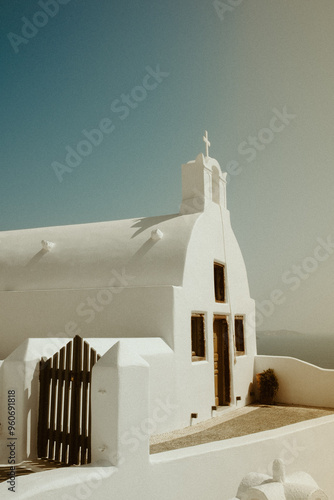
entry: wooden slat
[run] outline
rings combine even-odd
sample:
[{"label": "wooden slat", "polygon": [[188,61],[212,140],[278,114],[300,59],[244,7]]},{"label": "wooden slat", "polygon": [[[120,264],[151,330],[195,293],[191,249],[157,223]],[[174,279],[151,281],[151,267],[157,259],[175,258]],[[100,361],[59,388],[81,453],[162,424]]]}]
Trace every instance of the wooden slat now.
[{"label": "wooden slat", "polygon": [[50,383],[50,371],[51,361],[50,359],[46,361],[42,360],[40,362],[40,384],[39,407],[38,432],[38,456],[44,459],[47,455],[48,423],[49,399]]},{"label": "wooden slat", "polygon": [[[88,463],[92,462],[91,461],[91,428],[92,424],[91,413],[91,383],[92,377],[90,377],[89,392],[89,400],[88,405],[89,403],[88,432],[87,444],[88,452]],[[97,361],[97,355],[96,351],[92,348],[90,350],[90,374],[92,374],[92,369],[95,364]]]},{"label": "wooden slat", "polygon": [[61,461],[66,464],[68,463],[67,453],[67,449],[69,444],[69,436],[68,432],[69,420],[69,406],[70,378],[71,367],[72,351],[72,341],[66,345],[65,367],[64,388],[64,401],[63,424],[62,447],[62,454]]},{"label": "wooden slat", "polygon": [[81,385],[80,376],[82,360],[82,339],[78,336],[76,336],[73,341],[73,366],[71,404],[71,414],[70,437],[70,451],[69,464],[79,464],[79,454],[80,440],[79,435],[81,394]]},{"label": "wooden slat", "polygon": [[47,405],[45,405],[45,394],[46,390],[45,377],[45,372],[43,369],[46,363],[44,360],[41,360],[39,364],[39,405],[38,428],[37,450],[39,458],[40,457],[44,456],[45,440],[45,417]]},{"label": "wooden slat", "polygon": [[88,431],[87,410],[88,399],[89,363],[89,346],[85,341],[83,345],[84,349],[83,365],[83,369],[82,399],[82,411],[81,434],[80,444],[81,448],[81,464],[87,464],[86,455],[86,451],[87,447],[86,436],[88,435]]},{"label": "wooden slat", "polygon": [[48,458],[52,460],[54,459],[54,432],[56,428],[55,416],[56,404],[57,375],[58,361],[59,354],[57,352],[52,358],[51,381],[51,402],[50,400],[51,408],[50,414],[49,439],[49,447]]},{"label": "wooden slat", "polygon": [[57,373],[58,383],[58,394],[57,405],[56,428],[55,439],[56,443],[55,458],[56,461],[60,461],[61,441],[61,430],[63,419],[63,399],[65,366],[65,346],[60,350],[59,357],[59,369]]},{"label": "wooden slat", "polygon": [[97,355],[96,351],[92,348],[91,349],[91,354],[90,367],[91,371],[93,367],[97,360]]}]

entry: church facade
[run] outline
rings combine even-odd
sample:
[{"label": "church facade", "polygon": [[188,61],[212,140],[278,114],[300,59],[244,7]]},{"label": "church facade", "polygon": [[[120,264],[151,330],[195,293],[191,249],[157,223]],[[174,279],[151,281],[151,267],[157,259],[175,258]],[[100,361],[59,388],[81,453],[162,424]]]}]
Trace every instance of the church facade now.
[{"label": "church facade", "polygon": [[[1,378],[10,358],[18,360],[20,356],[37,369],[40,358],[51,356],[76,335],[82,336],[102,358],[117,341],[124,341],[146,361],[150,368],[149,397],[150,416],[155,422],[154,433],[166,432],[210,418],[218,407],[243,406],[251,402],[256,341],[254,320],[256,307],[250,296],[245,266],[240,249],[232,229],[226,203],[226,176],[215,159],[199,154],[196,159],[182,166],[182,200],[180,212],[172,215],[70,226],[41,228],[0,233],[0,263],[2,271],[0,277],[0,329],[2,340],[1,358],[5,359],[0,370]],[[156,408],[160,403],[173,409],[166,418],[155,418]]]}]

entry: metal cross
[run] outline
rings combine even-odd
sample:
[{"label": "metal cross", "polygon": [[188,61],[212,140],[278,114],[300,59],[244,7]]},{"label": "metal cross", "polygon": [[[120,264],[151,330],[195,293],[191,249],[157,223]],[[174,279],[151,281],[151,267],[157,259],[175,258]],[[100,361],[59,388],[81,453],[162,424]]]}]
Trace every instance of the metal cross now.
[{"label": "metal cross", "polygon": [[209,132],[205,131],[205,136],[203,136],[203,140],[206,144],[206,157],[210,156],[209,155],[209,146],[211,146],[211,142],[210,144],[208,137],[208,133]]}]

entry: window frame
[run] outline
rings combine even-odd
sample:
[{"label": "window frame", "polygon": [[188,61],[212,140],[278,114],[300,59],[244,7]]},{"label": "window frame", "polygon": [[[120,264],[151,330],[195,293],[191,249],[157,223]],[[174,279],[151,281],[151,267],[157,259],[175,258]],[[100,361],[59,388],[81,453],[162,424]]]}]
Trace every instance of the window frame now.
[{"label": "window frame", "polygon": [[[206,327],[206,315],[205,313],[197,312],[192,312],[191,315],[191,358],[192,362],[206,361],[207,360],[207,356]],[[198,356],[197,354],[193,354],[193,344],[194,346],[193,337],[193,319],[196,319],[194,318],[201,319],[202,321],[202,331],[203,337],[202,339],[204,354],[203,356]]]},{"label": "window frame", "polygon": [[[246,351],[245,332],[245,315],[235,315],[234,318],[234,335],[235,347],[236,355],[239,356],[246,355]],[[237,329],[236,325],[237,321],[241,321],[242,327],[242,333],[243,339],[242,337],[243,350],[239,350],[238,348],[239,344],[237,337]]]},{"label": "window frame", "polygon": [[[227,291],[226,274],[226,270],[225,272],[226,267],[225,264],[215,261],[214,262],[214,290],[215,302],[220,303],[227,303]],[[216,269],[222,269],[223,283],[223,300],[222,300],[216,296],[220,295],[217,293],[218,289],[218,285],[216,277]]]}]

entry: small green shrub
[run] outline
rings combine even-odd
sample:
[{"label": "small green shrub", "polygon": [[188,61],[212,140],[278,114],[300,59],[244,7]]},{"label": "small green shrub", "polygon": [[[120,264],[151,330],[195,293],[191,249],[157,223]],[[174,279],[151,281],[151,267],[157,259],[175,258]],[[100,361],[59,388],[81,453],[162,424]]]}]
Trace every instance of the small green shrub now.
[{"label": "small green shrub", "polygon": [[277,377],[273,369],[268,369],[260,373],[256,376],[260,392],[260,402],[264,404],[273,404],[274,400],[279,388],[279,385]]}]

